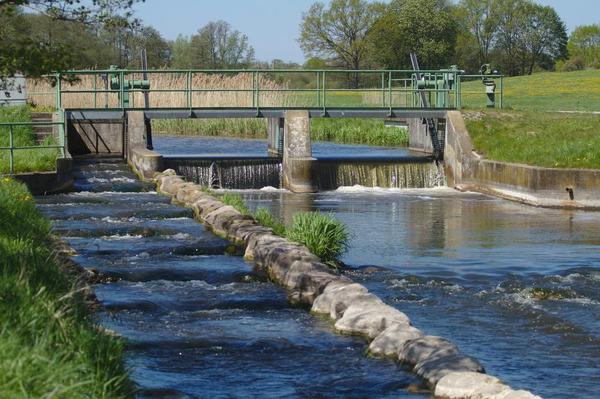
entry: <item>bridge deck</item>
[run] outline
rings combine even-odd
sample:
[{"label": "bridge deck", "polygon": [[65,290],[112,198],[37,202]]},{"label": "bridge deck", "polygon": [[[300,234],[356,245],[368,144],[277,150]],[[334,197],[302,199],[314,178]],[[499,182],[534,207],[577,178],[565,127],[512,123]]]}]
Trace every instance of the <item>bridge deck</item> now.
[{"label": "bridge deck", "polygon": [[[190,109],[174,108],[155,108],[151,109],[137,108],[131,108],[127,111],[143,111],[147,119],[177,119],[200,118],[283,118],[286,111],[293,109],[307,110],[311,118],[320,118],[324,117],[335,118],[445,118],[448,109],[442,108],[430,108],[426,109],[418,108],[312,108],[197,108]],[[66,118],[70,120],[114,120],[123,118],[126,111],[121,109],[66,109]]]}]

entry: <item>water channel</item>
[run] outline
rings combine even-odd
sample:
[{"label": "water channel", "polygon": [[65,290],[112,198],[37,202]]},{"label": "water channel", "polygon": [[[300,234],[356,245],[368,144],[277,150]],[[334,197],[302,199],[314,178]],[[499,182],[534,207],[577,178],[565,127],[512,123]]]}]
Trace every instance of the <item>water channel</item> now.
[{"label": "water channel", "polygon": [[[106,309],[97,316],[103,325],[129,338],[127,361],[134,381],[140,386],[140,397],[203,398],[254,397],[428,397],[428,393],[416,392],[419,380],[394,362],[364,357],[365,343],[360,339],[334,334],[329,323],[288,305],[284,291],[253,272],[253,267],[231,252],[230,244],[214,236],[193,220],[190,210],[170,204],[168,198],[155,193],[151,185],[137,181],[124,164],[116,161],[84,162],[77,166],[75,193],[38,198],[39,208],[53,220],[54,229],[77,250],[76,262],[112,277],[115,281],[96,286],[96,294]],[[392,304],[408,314],[419,329],[456,341],[463,352],[479,359],[489,372],[515,387],[528,389],[547,398],[596,398],[600,379],[600,246],[600,214],[594,213],[538,209],[445,188],[421,189],[371,189],[352,187],[308,195],[294,195],[277,189],[240,191],[252,208],[267,207],[286,221],[298,210],[328,211],[348,225],[353,235],[349,251],[343,257],[349,275]],[[155,138],[156,150],[173,154],[226,152],[264,151],[267,143],[255,140]],[[407,154],[402,150],[315,143],[315,155],[349,155],[377,151]]]}]

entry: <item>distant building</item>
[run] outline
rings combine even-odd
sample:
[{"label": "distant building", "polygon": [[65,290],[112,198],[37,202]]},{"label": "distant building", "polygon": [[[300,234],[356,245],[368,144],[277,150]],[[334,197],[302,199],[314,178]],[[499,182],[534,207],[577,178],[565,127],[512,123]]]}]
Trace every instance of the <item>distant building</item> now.
[{"label": "distant building", "polygon": [[7,78],[3,80],[0,79],[0,107],[7,106],[12,106],[25,105],[27,100],[26,80],[22,75],[18,74],[15,77]]}]

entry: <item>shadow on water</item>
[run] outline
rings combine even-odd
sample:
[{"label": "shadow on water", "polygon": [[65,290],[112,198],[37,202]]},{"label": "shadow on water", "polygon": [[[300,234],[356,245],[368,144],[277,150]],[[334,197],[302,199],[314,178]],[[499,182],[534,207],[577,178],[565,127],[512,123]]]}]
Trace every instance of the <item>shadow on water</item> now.
[{"label": "shadow on water", "polygon": [[39,209],[53,220],[53,227],[77,252],[75,259],[83,266],[103,273],[111,282],[95,286],[96,294],[105,307],[98,317],[102,325],[128,338],[127,362],[133,379],[140,387],[139,398],[311,397],[384,397],[423,398],[426,394],[410,393],[421,382],[393,362],[371,359],[364,356],[365,344],[363,340],[334,334],[329,323],[309,315],[305,310],[289,307],[284,290],[264,280],[240,257],[226,255],[230,243],[214,236],[193,220],[189,210],[171,204],[148,184],[137,181],[123,164],[100,162],[76,165],[76,193],[38,198]]}]

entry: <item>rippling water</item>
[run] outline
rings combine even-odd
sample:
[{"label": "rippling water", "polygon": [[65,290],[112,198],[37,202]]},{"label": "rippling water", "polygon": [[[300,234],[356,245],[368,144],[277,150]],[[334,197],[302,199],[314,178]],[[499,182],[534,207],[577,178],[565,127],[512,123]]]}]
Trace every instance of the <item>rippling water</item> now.
[{"label": "rippling water", "polygon": [[516,387],[529,389],[548,398],[597,398],[600,377],[600,214],[532,208],[480,195],[459,193],[448,188],[425,190],[370,190],[348,188],[337,191],[308,195],[293,195],[283,192],[247,192],[243,194],[252,207],[267,207],[288,222],[298,210],[318,210],[331,213],[346,224],[352,232],[350,249],[343,259],[350,267],[346,274],[366,285],[385,300],[408,314],[415,325],[428,333],[444,336],[457,343],[463,351],[481,360],[487,371]]},{"label": "rippling water", "polygon": [[156,194],[151,185],[138,182],[123,163],[83,163],[76,167],[76,186],[80,192],[37,198],[39,209],[53,220],[53,228],[77,251],[76,262],[112,278],[113,282],[95,286],[96,293],[105,309],[97,316],[102,325],[128,338],[127,362],[133,379],[140,387],[139,398],[167,398],[296,397],[303,398],[336,397],[383,397],[422,398],[427,394],[411,393],[421,385],[418,379],[394,362],[364,357],[365,343],[362,339],[333,334],[330,322],[310,316],[306,310],[290,307],[284,290],[261,277],[239,256],[228,256],[230,243],[215,236],[194,220],[189,209],[170,204],[169,198]]}]

